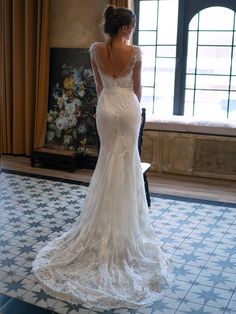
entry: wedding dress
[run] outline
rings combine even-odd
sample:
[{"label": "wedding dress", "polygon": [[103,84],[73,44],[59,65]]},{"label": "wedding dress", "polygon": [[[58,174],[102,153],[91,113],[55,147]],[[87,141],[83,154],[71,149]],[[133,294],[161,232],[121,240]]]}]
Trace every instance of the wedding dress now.
[{"label": "wedding dress", "polygon": [[33,264],[33,271],[43,288],[54,297],[73,303],[79,303],[88,308],[98,310],[126,307],[127,308],[136,308],[153,303],[161,292],[167,288],[170,277],[168,267],[168,261],[158,244],[149,219],[149,210],[147,206],[137,141],[141,120],[140,105],[137,97],[133,90],[133,85],[135,80],[134,71],[135,65],[142,59],[139,47],[133,45],[133,51],[128,64],[122,73],[115,78],[107,73],[97,54],[97,42],[91,46],[91,54],[95,61],[103,84],[103,89],[97,104],[96,120],[101,146],[96,168],[93,174],[83,209],[77,221],[69,231],[52,241],[39,252]]}]

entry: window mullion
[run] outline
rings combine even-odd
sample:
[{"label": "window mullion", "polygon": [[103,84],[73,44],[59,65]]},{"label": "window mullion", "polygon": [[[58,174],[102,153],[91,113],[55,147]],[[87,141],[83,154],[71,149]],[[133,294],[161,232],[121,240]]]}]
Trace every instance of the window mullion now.
[{"label": "window mullion", "polygon": [[177,36],[176,59],[175,81],[173,115],[183,115],[184,113],[185,86],[186,78],[186,74],[187,52],[188,28],[186,16],[186,10],[187,4],[185,0],[179,0],[178,24]]}]

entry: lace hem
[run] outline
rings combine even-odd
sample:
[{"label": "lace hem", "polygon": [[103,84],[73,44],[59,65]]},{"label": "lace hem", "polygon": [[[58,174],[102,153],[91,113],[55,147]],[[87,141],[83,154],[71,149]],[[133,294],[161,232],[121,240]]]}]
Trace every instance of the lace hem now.
[{"label": "lace hem", "polygon": [[[133,302],[131,301],[120,298],[113,296],[113,297],[108,294],[104,292],[99,291],[94,291],[92,288],[83,287],[83,291],[85,288],[87,291],[84,296],[82,293],[75,296],[70,293],[56,290],[54,284],[53,286],[48,284],[38,275],[36,270],[33,273],[36,279],[45,292],[57,299],[73,304],[80,305],[85,308],[96,311],[100,311],[116,309],[120,309],[124,308],[137,310],[141,307],[147,307],[151,305],[156,301],[158,297],[162,296],[169,288],[170,284],[173,280],[173,276],[169,275],[163,276],[162,280],[158,284],[161,288],[152,293],[146,294],[146,296],[138,297],[134,295],[132,296]],[[88,301],[88,295],[92,295],[96,292],[99,295],[92,301]]]}]

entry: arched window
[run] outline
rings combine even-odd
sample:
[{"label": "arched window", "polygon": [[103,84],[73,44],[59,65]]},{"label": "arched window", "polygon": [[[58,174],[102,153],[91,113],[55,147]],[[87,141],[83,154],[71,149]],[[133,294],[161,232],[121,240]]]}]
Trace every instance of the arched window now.
[{"label": "arched window", "polygon": [[235,32],[236,28],[235,21],[235,12],[228,8],[216,6],[218,7],[210,7],[202,10],[193,17],[189,24],[188,35],[188,44],[187,61],[185,98],[184,115],[210,119],[236,118],[236,69],[235,65],[236,41]]},{"label": "arched window", "polygon": [[143,51],[143,93],[142,106],[147,107],[147,114],[152,113],[156,118],[165,115],[178,115],[193,116],[206,119],[236,119],[236,0],[134,0],[135,12],[137,16],[137,27],[133,43],[140,45]]}]

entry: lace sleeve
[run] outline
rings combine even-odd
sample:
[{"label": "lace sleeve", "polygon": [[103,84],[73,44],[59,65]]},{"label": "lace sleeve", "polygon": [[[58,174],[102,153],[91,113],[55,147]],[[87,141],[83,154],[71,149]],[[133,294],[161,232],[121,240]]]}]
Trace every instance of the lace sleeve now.
[{"label": "lace sleeve", "polygon": [[133,74],[133,88],[134,92],[136,95],[139,101],[141,100],[141,94],[142,90],[141,83],[141,75],[142,59],[141,50],[140,48],[136,46],[135,49],[136,49],[135,54],[135,64]]},{"label": "lace sleeve", "polygon": [[98,68],[97,63],[96,53],[96,49],[97,43],[93,43],[90,48],[89,51],[90,52],[91,64],[94,75],[96,87],[97,95],[99,97],[103,88],[103,84],[101,78]]}]

